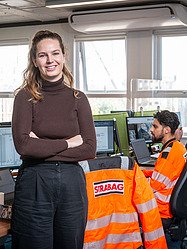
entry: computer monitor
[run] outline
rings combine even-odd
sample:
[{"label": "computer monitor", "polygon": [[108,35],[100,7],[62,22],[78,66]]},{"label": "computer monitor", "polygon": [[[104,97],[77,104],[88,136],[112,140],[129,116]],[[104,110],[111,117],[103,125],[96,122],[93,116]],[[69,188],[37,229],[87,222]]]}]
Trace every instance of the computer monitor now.
[{"label": "computer monitor", "polygon": [[136,139],[140,139],[144,138],[146,143],[148,144],[152,143],[152,138],[150,133],[150,129],[152,125],[154,117],[152,116],[139,116],[135,117],[126,117],[126,121],[128,137],[129,145],[132,143],[130,142]]},{"label": "computer monitor", "polygon": [[0,124],[0,168],[15,168],[20,166],[21,162],[20,155],[16,152],[13,141],[11,123],[9,122],[3,122],[1,123]]},{"label": "computer monitor", "polygon": [[97,147],[96,151],[97,155],[104,154],[108,155],[116,153],[115,152],[115,120],[94,120],[95,129],[96,133],[96,137]]}]

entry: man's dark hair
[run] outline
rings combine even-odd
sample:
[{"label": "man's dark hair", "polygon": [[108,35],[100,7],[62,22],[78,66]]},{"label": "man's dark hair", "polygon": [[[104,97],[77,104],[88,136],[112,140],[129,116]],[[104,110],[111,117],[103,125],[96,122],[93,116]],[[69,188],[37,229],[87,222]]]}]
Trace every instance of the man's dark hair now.
[{"label": "man's dark hair", "polygon": [[176,113],[168,111],[169,110],[162,110],[164,111],[158,112],[154,115],[155,120],[156,118],[160,124],[165,126],[169,126],[171,130],[171,134],[173,135],[178,127],[180,123],[179,120],[178,115]]}]

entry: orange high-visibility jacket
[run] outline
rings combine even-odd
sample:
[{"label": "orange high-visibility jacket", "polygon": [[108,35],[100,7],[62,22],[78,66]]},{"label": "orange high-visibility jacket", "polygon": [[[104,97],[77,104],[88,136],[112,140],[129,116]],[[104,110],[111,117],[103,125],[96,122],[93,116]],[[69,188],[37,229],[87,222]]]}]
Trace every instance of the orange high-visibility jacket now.
[{"label": "orange high-visibility jacket", "polygon": [[[79,162],[85,172],[86,176],[88,199],[88,219],[85,234],[84,249],[118,249],[131,248],[135,249],[144,244],[144,248],[153,249],[163,249],[167,248],[165,237],[156,201],[151,188],[147,180],[137,164],[134,164],[132,160],[128,157],[113,157],[105,159],[96,159]],[[142,242],[142,237],[144,238],[144,242]],[[143,235],[141,237],[141,229]]]},{"label": "orange high-visibility jacket", "polygon": [[162,150],[155,164],[154,170],[153,171],[149,171],[143,170],[144,173],[146,177],[151,177],[150,180],[150,186],[152,187],[158,206],[161,217],[162,218],[171,218],[172,216],[171,212],[170,211],[170,203],[169,205],[171,195],[174,187],[178,179],[185,164],[186,160],[187,153],[185,148],[184,145],[175,139],[171,139],[164,145],[163,146]]}]

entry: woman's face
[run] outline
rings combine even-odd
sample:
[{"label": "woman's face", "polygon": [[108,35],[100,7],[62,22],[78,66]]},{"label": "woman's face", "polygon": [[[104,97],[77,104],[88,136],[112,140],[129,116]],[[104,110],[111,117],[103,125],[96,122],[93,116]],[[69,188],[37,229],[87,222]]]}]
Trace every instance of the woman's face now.
[{"label": "woman's face", "polygon": [[46,38],[41,41],[37,44],[36,57],[37,58],[33,61],[35,66],[38,67],[39,70],[42,78],[48,81],[54,82],[55,81],[59,80],[62,76],[62,71],[65,60],[65,58],[63,54],[58,40],[56,39],[52,39]]}]

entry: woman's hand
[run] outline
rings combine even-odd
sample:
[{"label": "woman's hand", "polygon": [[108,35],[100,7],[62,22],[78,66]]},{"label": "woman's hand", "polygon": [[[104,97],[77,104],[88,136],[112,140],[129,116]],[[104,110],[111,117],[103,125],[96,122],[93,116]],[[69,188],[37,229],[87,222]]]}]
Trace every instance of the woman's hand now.
[{"label": "woman's hand", "polygon": [[[82,145],[83,141],[82,137],[80,136],[82,135],[77,135],[73,137],[66,140],[66,141],[68,144],[68,148],[72,148]],[[29,134],[30,137],[33,138],[37,138],[37,139],[39,138],[35,133],[31,131]]]},{"label": "woman's hand", "polygon": [[29,134],[30,137],[33,138],[38,138],[40,137],[36,137],[38,136],[33,132],[31,131]]},{"label": "woman's hand", "polygon": [[82,135],[77,135],[73,137],[66,140],[66,141],[68,144],[68,148],[72,148],[82,145],[83,141],[82,137],[80,136]]}]

